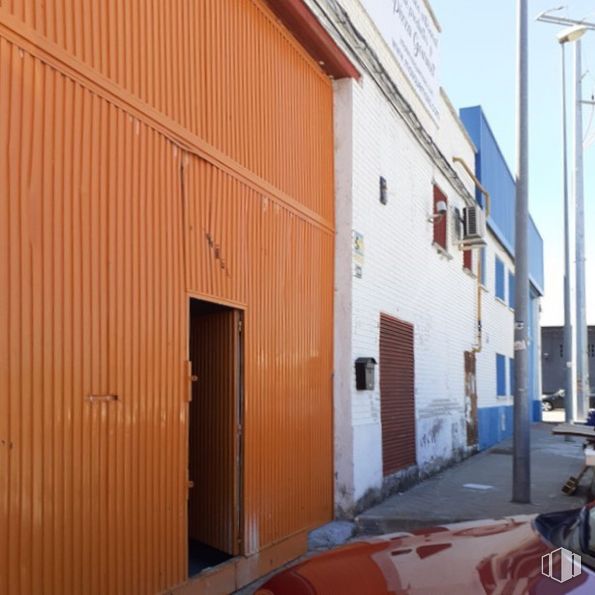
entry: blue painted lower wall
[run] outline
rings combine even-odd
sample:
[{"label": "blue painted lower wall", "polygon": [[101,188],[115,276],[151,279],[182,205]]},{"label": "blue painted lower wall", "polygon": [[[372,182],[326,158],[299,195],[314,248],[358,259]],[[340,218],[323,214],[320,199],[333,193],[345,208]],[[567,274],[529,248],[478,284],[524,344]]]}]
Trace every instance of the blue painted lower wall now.
[{"label": "blue painted lower wall", "polygon": [[[483,450],[512,436],[513,426],[513,405],[498,406],[482,408],[478,409],[478,423],[479,449]],[[533,422],[541,421],[541,402],[533,399],[531,408],[529,413]]]},{"label": "blue painted lower wall", "polygon": [[541,400],[534,400],[532,401],[533,409],[533,413],[532,420],[535,422],[541,422],[542,420],[542,407]]},{"label": "blue painted lower wall", "polygon": [[481,451],[511,436],[512,434],[513,408],[511,404],[504,406],[498,406],[482,408],[478,409],[478,424],[479,446]]}]

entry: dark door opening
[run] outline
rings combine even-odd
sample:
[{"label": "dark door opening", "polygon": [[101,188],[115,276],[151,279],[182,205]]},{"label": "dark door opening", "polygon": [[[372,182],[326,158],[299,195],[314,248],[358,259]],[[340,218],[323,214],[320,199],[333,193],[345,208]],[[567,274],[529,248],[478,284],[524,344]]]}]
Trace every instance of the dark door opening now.
[{"label": "dark door opening", "polygon": [[241,313],[231,308],[191,298],[190,303],[189,356],[192,372],[191,401],[189,407],[189,472],[188,527],[189,577],[197,574],[206,568],[219,564],[241,553],[241,512],[240,508],[241,470],[240,466],[241,390]]}]

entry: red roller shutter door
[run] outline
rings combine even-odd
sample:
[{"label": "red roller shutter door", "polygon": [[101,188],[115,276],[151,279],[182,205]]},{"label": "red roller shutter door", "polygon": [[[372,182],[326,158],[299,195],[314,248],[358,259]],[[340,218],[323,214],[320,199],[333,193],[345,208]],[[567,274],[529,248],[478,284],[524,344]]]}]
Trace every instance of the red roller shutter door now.
[{"label": "red roller shutter door", "polygon": [[380,387],[383,463],[383,474],[386,476],[408,467],[416,463],[414,380],[414,329],[413,325],[381,313],[380,324]]}]

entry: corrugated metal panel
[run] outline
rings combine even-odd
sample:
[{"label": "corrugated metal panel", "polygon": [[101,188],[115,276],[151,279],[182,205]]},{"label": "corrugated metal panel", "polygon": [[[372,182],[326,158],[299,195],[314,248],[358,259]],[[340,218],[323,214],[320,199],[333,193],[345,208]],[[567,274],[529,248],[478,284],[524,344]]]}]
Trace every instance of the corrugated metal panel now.
[{"label": "corrugated metal panel", "polygon": [[529,223],[528,248],[529,254],[529,275],[531,283],[539,295],[544,295],[544,253],[543,240],[535,223],[530,216]]},{"label": "corrugated metal panel", "polygon": [[381,313],[380,322],[380,391],[383,459],[383,472],[386,476],[416,463],[415,416],[414,375],[414,327],[410,324]]},{"label": "corrugated metal panel", "polygon": [[[192,158],[186,170],[186,224],[188,228],[188,290],[197,295],[211,295],[222,301],[236,300],[245,303],[245,415],[244,454],[245,531],[247,552],[252,552],[300,529],[324,522],[332,515],[332,393],[331,389],[332,339],[333,235],[282,207],[276,202],[241,184],[204,161]],[[211,209],[204,199],[215,196]]]},{"label": "corrugated metal panel", "polygon": [[[7,332],[0,337],[0,462],[8,473],[0,473],[1,555],[9,570],[0,576],[0,593],[152,593],[170,587],[186,578],[187,380],[188,322],[186,293],[246,307],[244,486],[246,553],[332,518],[332,369],[333,217],[332,91],[330,82],[257,0],[154,3],[2,2],[0,20],[7,31],[6,9],[59,45],[53,48],[27,32],[27,51],[0,37],[0,146],[7,147],[0,164],[0,243],[0,314]],[[63,60],[58,46],[97,69],[250,167],[286,194],[287,200],[247,182],[245,172],[225,172],[177,148],[160,133],[170,124],[154,115],[138,120],[92,70],[73,78],[76,62]]]},{"label": "corrugated metal panel", "polygon": [[[334,211],[327,198],[334,185],[326,172],[333,159],[332,120],[328,118],[332,103],[329,80],[314,61],[283,27],[262,0],[171,0],[164,2],[157,0],[101,0],[0,0],[0,6],[81,61],[116,83],[330,221]],[[307,118],[286,117],[299,113],[308,114]]]},{"label": "corrugated metal panel", "polygon": [[482,184],[489,192],[491,196],[490,216],[488,220],[489,225],[507,250],[514,256],[515,218],[515,182],[500,148],[480,106],[460,109],[460,115],[463,122],[478,150],[476,161],[476,173]]},{"label": "corrugated metal panel", "polygon": [[[500,148],[481,107],[476,106],[460,110],[460,115],[463,122],[478,150],[476,158],[476,173],[482,184],[491,193],[491,211],[488,223],[495,234],[514,258],[515,230],[515,182]],[[528,231],[529,247],[529,271],[530,279],[536,290],[542,295],[544,287],[543,248],[543,241],[533,219],[530,218]],[[481,194],[477,191],[478,202],[482,202]]]},{"label": "corrugated metal panel", "polygon": [[190,343],[190,355],[192,363],[192,373],[198,377],[193,384],[189,420],[189,478],[194,484],[189,493],[189,537],[230,554],[238,554],[238,484],[239,470],[237,465],[238,449],[238,382],[239,362],[238,311],[226,310],[220,312],[194,313],[191,318]]},{"label": "corrugated metal panel", "polygon": [[2,503],[0,529],[3,550],[0,593],[153,593],[182,580],[185,570],[185,379],[182,365],[186,355],[182,250],[175,238],[182,234],[179,152],[164,138],[8,42],[0,38],[0,144],[6,149],[0,163],[0,219],[4,244],[0,259],[0,298],[4,332],[0,336],[2,366],[0,380],[1,408]]}]

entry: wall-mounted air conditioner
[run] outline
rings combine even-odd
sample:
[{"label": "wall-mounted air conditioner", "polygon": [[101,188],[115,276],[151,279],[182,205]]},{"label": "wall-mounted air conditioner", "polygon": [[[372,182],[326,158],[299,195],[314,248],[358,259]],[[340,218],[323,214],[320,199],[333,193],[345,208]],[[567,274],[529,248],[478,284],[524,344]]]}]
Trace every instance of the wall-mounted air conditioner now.
[{"label": "wall-mounted air conditioner", "polygon": [[463,211],[463,232],[462,243],[469,245],[481,245],[485,244],[486,228],[485,214],[481,207],[477,206],[465,207]]}]

